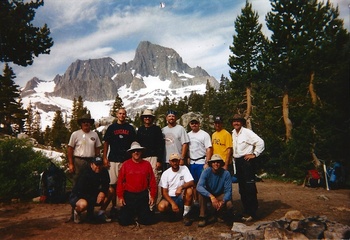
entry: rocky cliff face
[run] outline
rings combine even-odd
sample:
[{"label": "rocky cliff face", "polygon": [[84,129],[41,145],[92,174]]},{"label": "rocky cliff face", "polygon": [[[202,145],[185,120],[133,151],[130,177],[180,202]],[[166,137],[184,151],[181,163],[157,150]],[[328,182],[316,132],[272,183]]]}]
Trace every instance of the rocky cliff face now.
[{"label": "rocky cliff face", "polygon": [[54,92],[50,95],[71,99],[81,96],[86,100],[91,101],[100,101],[114,98],[118,89],[117,87],[111,78],[119,71],[119,67],[113,59],[109,58],[100,59],[78,60],[71,64],[62,77],[57,75],[54,80],[56,84]]},{"label": "rocky cliff face", "polygon": [[[172,49],[153,44],[147,41],[140,43],[136,50],[134,59],[127,63],[117,64],[113,59],[108,57],[99,59],[77,60],[71,64],[63,75],[58,75],[54,78],[55,86],[54,91],[49,95],[65,98],[71,100],[80,96],[85,100],[92,101],[114,100],[119,88],[125,85],[135,91],[142,89],[147,87],[143,80],[143,77],[153,76],[158,77],[161,81],[168,80],[172,81],[169,88],[174,89],[190,86],[205,84],[208,80],[212,86],[217,88],[219,84],[215,78],[210,76],[206,71],[199,67],[193,68],[189,67],[182,59],[177,52]],[[32,79],[26,86],[28,95],[38,79]]]}]

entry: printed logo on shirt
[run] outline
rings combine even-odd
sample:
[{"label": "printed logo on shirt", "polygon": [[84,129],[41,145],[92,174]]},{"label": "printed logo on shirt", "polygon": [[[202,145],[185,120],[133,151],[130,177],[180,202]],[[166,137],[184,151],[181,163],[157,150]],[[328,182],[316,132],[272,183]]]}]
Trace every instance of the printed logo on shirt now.
[{"label": "printed logo on shirt", "polygon": [[129,135],[129,130],[123,129],[118,129],[113,131],[114,135]]},{"label": "printed logo on shirt", "polygon": [[180,176],[180,180],[184,180],[184,176]]}]

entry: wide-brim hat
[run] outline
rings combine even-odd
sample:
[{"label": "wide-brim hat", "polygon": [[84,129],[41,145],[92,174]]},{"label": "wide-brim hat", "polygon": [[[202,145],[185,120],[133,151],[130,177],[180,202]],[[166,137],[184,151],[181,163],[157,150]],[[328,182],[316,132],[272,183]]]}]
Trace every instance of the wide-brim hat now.
[{"label": "wide-brim hat", "polygon": [[85,114],[80,118],[79,118],[77,122],[78,122],[79,125],[83,124],[81,123],[84,122],[89,122],[91,125],[94,124],[95,121],[91,117],[89,114]]},{"label": "wide-brim hat", "polygon": [[153,110],[151,109],[148,109],[144,110],[144,111],[141,115],[141,117],[149,116],[154,117],[156,116],[153,114]]},{"label": "wide-brim hat", "polygon": [[145,148],[143,147],[137,142],[132,142],[130,149],[127,150],[127,152],[129,152],[135,150],[141,150],[141,151]]},{"label": "wide-brim hat", "polygon": [[220,155],[216,154],[213,154],[211,158],[208,162],[209,164],[213,162],[220,161],[221,161],[221,164],[224,164],[224,160],[222,159]]},{"label": "wide-brim hat", "polygon": [[246,120],[243,116],[243,115],[238,114],[234,114],[233,118],[231,120],[231,125],[233,121],[240,121],[244,126],[246,124]]}]

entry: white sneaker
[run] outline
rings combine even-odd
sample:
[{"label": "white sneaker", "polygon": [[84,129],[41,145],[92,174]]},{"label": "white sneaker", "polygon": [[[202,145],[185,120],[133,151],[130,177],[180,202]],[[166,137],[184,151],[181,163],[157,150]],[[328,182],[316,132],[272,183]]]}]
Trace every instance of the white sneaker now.
[{"label": "white sneaker", "polygon": [[76,223],[80,223],[81,221],[81,214],[79,213],[75,210],[74,211],[74,215],[73,213],[74,217],[74,222]]}]

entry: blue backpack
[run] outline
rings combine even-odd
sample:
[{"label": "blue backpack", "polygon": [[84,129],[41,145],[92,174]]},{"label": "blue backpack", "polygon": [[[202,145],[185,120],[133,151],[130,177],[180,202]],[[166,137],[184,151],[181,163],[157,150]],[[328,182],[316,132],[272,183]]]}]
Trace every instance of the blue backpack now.
[{"label": "blue backpack", "polygon": [[40,182],[40,187],[39,185],[40,191],[41,199],[43,202],[50,203],[64,203],[66,199],[66,176],[63,170],[58,167],[52,162],[51,162],[49,166],[41,175]]}]

